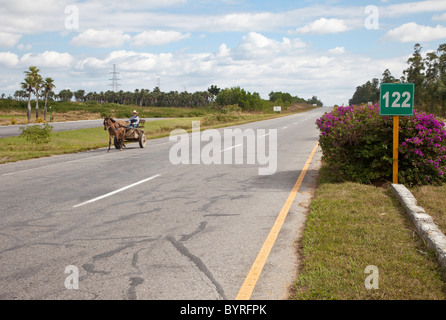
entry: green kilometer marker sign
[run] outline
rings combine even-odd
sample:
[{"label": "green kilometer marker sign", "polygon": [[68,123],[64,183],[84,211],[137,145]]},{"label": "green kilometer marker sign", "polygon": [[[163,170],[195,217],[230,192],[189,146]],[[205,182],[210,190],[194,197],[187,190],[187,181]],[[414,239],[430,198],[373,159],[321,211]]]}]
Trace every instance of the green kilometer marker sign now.
[{"label": "green kilometer marker sign", "polygon": [[401,116],[413,116],[414,108],[414,83],[396,83],[385,83],[381,84],[380,91],[380,102],[379,113],[380,115]]}]

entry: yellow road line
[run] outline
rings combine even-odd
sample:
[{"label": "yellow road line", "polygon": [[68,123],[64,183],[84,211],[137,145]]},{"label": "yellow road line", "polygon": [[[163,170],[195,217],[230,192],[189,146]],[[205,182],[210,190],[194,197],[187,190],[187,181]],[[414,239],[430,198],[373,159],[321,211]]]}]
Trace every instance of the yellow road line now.
[{"label": "yellow road line", "polygon": [[282,227],[284,222],[301,185],[313,157],[318,147],[319,143],[317,143],[312,151],[305,164],[300,175],[297,180],[278,216],[269,234],[257,256],[235,300],[249,300],[272,248]]}]

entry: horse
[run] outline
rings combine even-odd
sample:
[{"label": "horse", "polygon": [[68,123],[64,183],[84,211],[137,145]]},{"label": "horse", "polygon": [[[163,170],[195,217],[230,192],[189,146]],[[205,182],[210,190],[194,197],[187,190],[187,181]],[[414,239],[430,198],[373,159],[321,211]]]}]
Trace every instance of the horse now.
[{"label": "horse", "polygon": [[104,126],[104,130],[108,130],[109,132],[109,145],[108,152],[110,152],[112,136],[115,136],[120,149],[121,151],[123,146],[125,147],[124,142],[125,135],[126,131],[126,123],[123,121],[117,121],[113,119],[110,117],[106,117],[104,120],[103,124]]}]

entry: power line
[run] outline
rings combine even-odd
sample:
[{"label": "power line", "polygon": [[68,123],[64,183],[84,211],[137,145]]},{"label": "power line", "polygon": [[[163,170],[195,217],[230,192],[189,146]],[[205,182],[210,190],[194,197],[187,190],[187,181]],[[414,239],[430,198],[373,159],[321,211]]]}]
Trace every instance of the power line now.
[{"label": "power line", "polygon": [[112,86],[113,91],[116,92],[118,88],[118,86],[122,86],[118,83],[119,78],[118,80],[117,76],[119,73],[120,72],[116,72],[116,66],[114,63],[113,68],[113,72],[112,72],[108,74],[113,74],[112,79],[108,79],[113,82],[108,86]]}]

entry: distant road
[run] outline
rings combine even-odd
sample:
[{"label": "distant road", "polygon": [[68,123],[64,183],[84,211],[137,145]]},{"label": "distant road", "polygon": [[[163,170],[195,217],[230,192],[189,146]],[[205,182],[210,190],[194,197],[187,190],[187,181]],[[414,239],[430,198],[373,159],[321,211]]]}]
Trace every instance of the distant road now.
[{"label": "distant road", "polygon": [[[57,122],[53,122],[49,124],[54,127],[53,131],[62,131],[82,129],[100,127],[104,124],[102,118],[97,120],[83,120],[75,121]],[[21,125],[0,126],[0,137],[6,137],[19,136],[20,132],[19,128],[27,125]],[[161,120],[164,118],[143,118],[147,121],[152,121]],[[34,123],[29,125],[35,125]]]}]

